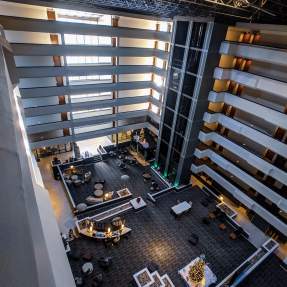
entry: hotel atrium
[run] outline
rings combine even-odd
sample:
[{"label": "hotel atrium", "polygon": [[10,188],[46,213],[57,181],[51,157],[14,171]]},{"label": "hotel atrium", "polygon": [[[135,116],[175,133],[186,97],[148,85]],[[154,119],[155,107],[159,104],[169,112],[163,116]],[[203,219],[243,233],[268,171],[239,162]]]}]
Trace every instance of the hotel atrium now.
[{"label": "hotel atrium", "polygon": [[0,287],[231,287],[284,287],[287,281],[287,6],[286,0],[36,0],[0,1],[0,149],[1,169],[0,208],[1,212],[0,259]]}]

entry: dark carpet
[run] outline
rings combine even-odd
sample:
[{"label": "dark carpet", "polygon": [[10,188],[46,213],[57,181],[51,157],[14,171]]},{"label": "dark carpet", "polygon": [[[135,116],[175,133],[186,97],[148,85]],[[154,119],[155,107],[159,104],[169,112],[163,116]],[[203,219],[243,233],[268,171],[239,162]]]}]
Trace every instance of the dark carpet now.
[{"label": "dark carpet", "polygon": [[[83,254],[89,252],[93,253],[93,262],[95,266],[96,272],[102,272],[97,264],[97,260],[101,257],[109,256],[113,257],[113,264],[111,268],[108,272],[103,272],[104,278],[104,282],[103,286],[116,287],[123,287],[132,286],[132,275],[147,266],[151,260],[159,266],[159,273],[162,275],[166,273],[170,276],[176,287],[184,286],[182,280],[176,272],[202,253],[206,255],[206,260],[217,277],[219,282],[256,250],[247,240],[242,238],[235,241],[231,241],[228,236],[231,228],[225,231],[219,230],[218,226],[219,222],[215,221],[208,225],[202,224],[202,218],[208,214],[208,210],[214,208],[215,203],[210,203],[208,207],[203,207],[200,202],[206,195],[196,187],[179,193],[174,192],[161,198],[156,205],[149,203],[146,209],[138,213],[131,212],[125,215],[126,225],[132,228],[132,232],[127,239],[122,239],[118,245],[107,248],[104,247],[103,243],[84,238],[77,239],[70,243],[73,251],[79,254]],[[184,215],[179,219],[175,219],[170,212],[170,207],[176,204],[177,200],[185,200],[193,202],[192,211],[188,214]],[[76,261],[72,259],[70,261],[74,275],[81,275],[81,267],[83,261]],[[197,246],[192,246],[188,241],[192,232],[199,236],[199,242]],[[87,281],[86,287],[89,285],[92,275]]]}]

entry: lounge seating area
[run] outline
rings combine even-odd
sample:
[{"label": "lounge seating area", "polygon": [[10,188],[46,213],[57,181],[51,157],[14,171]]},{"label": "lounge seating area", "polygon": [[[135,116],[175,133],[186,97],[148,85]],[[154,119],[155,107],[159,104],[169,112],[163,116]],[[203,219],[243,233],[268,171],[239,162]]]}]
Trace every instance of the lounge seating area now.
[{"label": "lounge seating area", "polygon": [[[86,159],[62,165],[60,167],[62,173],[62,177],[65,183],[67,193],[71,199],[76,211],[82,212],[103,204],[113,203],[116,199],[119,201],[132,196],[131,192],[125,192],[126,183],[124,179],[128,181],[134,182],[139,179],[140,190],[146,190],[148,193],[152,187],[155,190],[159,190],[165,187],[163,183],[153,177],[149,171],[143,172],[142,167],[138,165],[136,160],[130,155],[127,149],[122,149],[116,152],[112,150],[106,153],[110,155],[104,160],[95,163]],[[147,182],[143,174],[148,174],[149,179]]]}]

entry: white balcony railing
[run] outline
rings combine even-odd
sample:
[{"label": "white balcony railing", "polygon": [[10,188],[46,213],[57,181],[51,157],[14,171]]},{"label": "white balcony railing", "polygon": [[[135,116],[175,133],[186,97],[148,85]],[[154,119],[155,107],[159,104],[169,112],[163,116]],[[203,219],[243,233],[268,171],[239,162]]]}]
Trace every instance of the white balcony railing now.
[{"label": "white balcony railing", "polygon": [[270,176],[279,181],[283,184],[287,185],[287,173],[268,162],[242,147],[241,147],[230,140],[220,135],[215,132],[206,133],[201,131],[199,134],[199,139],[204,143],[209,142],[207,141],[212,141],[218,144],[228,150],[232,153],[235,154],[250,165],[254,167],[259,170],[265,174]]},{"label": "white balcony railing", "polygon": [[204,115],[204,121],[208,123],[215,123],[217,122],[236,133],[241,135],[265,147],[286,158],[287,158],[287,145],[259,131],[233,119],[226,116],[222,114],[218,113],[211,114],[206,112]]},{"label": "white balcony railing", "polygon": [[[283,129],[287,129],[287,115],[277,111],[245,99],[231,94],[226,92],[222,92],[218,93],[211,91],[208,98],[212,102],[223,102],[245,112],[252,114],[262,119],[263,123],[265,121],[274,125],[282,127]],[[265,116],[268,114],[268,117]]]},{"label": "white balcony railing", "polygon": [[249,209],[252,210],[273,226],[283,234],[287,237],[287,225],[256,202],[249,197],[239,189],[232,184],[212,169],[206,165],[202,165],[198,166],[193,164],[191,167],[191,171],[196,174],[202,172],[203,172],[209,176],[229,192],[235,198],[243,204]]},{"label": "white balcony railing", "polygon": [[249,44],[238,43],[234,43],[223,41],[220,48],[220,53],[223,54],[231,55],[259,61],[262,62],[269,63],[274,65],[287,66],[287,50],[264,46],[257,46]]},{"label": "white balcony railing", "polygon": [[287,200],[259,181],[251,175],[239,168],[229,161],[220,155],[210,149],[200,150],[196,149],[194,154],[196,157],[201,159],[207,157],[212,161],[225,170],[228,170],[228,172],[245,183],[251,187],[266,198],[278,206],[282,210],[287,213]]},{"label": "white balcony railing", "polygon": [[238,83],[248,87],[273,94],[281,97],[287,99],[287,93],[285,92],[287,89],[287,83],[264,77],[249,73],[232,69],[225,69],[217,67],[214,71],[214,78],[221,80],[232,80]]}]

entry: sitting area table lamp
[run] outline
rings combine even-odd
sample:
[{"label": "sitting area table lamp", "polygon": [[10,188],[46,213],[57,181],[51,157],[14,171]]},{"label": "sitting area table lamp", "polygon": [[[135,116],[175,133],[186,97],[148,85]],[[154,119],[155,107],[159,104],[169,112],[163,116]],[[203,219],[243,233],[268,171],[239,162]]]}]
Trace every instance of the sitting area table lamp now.
[{"label": "sitting area table lamp", "polygon": [[94,225],[92,221],[90,221],[89,228],[88,227],[88,232],[92,234],[94,229],[93,230]]},{"label": "sitting area table lamp", "polygon": [[111,228],[109,227],[106,233],[106,237],[109,238],[113,237],[112,236]]}]

